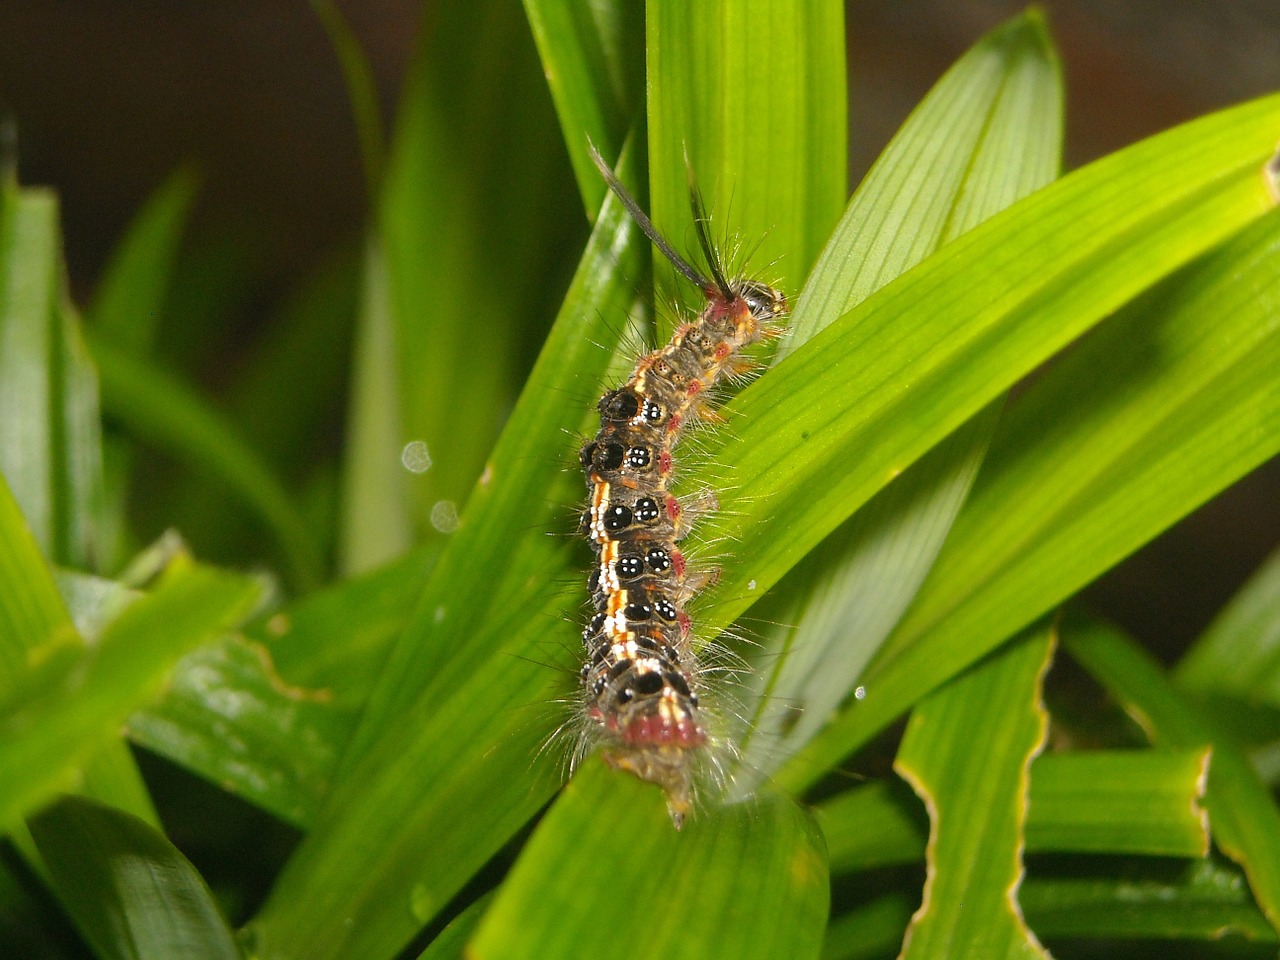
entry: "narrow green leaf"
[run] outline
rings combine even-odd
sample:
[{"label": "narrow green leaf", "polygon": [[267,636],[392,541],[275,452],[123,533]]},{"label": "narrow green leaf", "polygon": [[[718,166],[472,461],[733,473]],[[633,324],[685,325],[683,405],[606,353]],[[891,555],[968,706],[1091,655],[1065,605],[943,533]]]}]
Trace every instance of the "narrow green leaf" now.
[{"label": "narrow green leaf", "polygon": [[103,467],[103,445],[97,372],[82,337],[78,318],[69,304],[63,303],[55,320],[53,383],[53,403],[55,418],[51,425],[53,429],[54,495],[57,507],[54,558],[58,562],[86,569],[97,569],[110,562],[102,531],[107,515]]},{"label": "narrow green leaf", "polygon": [[196,469],[208,471],[255,510],[276,537],[290,564],[292,574],[301,587],[319,580],[322,563],[313,534],[279,480],[259,456],[214,409],[185,384],[153,364],[129,354],[104,341],[94,339],[90,345],[102,379],[103,401],[106,412],[124,422],[135,435],[160,447]]},{"label": "narrow green leaf", "polygon": [[1210,762],[1210,750],[1182,750],[1178,751],[1132,751],[1071,753],[1039,757],[1031,769],[1030,813],[1025,830],[1028,850],[1138,854],[1191,857],[1206,856],[1209,848],[1209,822],[1201,804]]},{"label": "narrow green leaf", "polygon": [[902,893],[890,893],[832,919],[828,926],[821,956],[823,960],[875,960],[894,955],[900,945],[912,913],[914,902]]},{"label": "narrow green leaf", "polygon": [[[1113,317],[1034,383],[1006,412],[982,471],[946,545],[907,614],[863,678],[867,695],[824,731],[779,778],[794,786],[809,781],[880,729],[920,695],[1065,598],[1213,494],[1280,449],[1280,395],[1272,373],[1280,357],[1280,215],[1272,214]],[[1055,194],[1078,174],[1073,174],[1026,203]],[[1043,301],[1038,312],[1051,315],[1062,300]],[[1245,168],[1246,184],[1257,178],[1257,169]],[[965,245],[970,233],[938,255]]]},{"label": "narrow green leaf", "polygon": [[1254,575],[1224,609],[1178,664],[1174,677],[1179,686],[1202,693],[1228,694],[1280,707],[1280,554],[1275,554]]},{"label": "narrow green leaf", "polygon": [[[526,23],[518,5],[446,0],[426,8],[421,45],[408,74],[378,210],[377,236],[386,261],[396,408],[389,421],[401,430],[393,443],[373,453],[394,465],[409,442],[424,442],[432,465],[407,487],[412,541],[454,527],[526,373],[520,349],[530,336],[539,340],[559,301],[586,223],[563,215],[576,204],[563,146],[545,133],[556,124]],[[374,488],[348,492],[349,501],[363,506],[400,492]],[[348,511],[348,520],[358,520],[358,509]]]},{"label": "narrow green leaf", "polygon": [[[1040,627],[930,695],[913,710],[894,767],[909,782],[929,810],[931,829],[923,903],[911,920],[901,956],[906,960],[944,956],[1005,957],[1049,957],[1024,924],[1015,896],[1022,877],[1023,828],[1026,820],[1031,760],[1043,746],[1049,720],[1040,702],[1041,681],[1051,661],[1054,643],[1050,630]],[[974,742],[984,745],[978,754],[972,750]]]},{"label": "narrow green leaf", "polygon": [[368,241],[365,252],[363,287],[357,321],[357,337],[347,420],[348,441],[345,447],[338,552],[340,570],[348,575],[362,573],[404,553],[414,542],[414,526],[409,507],[409,486],[414,480],[401,461],[402,435],[394,324],[387,283],[385,253],[375,240]]},{"label": "narrow green leaf", "polygon": [[884,866],[915,862],[923,859],[929,828],[928,817],[919,800],[904,782],[883,779],[841,793],[824,801],[815,808],[815,813],[826,840],[831,873],[837,875]]},{"label": "narrow green leaf", "polygon": [[[788,293],[796,292],[835,224],[847,194],[847,84],[843,6],[819,0],[711,0],[691,4],[680,0],[650,0],[646,7],[650,211],[657,228],[678,243],[693,242],[686,157],[715,219],[713,230],[720,243],[732,251],[739,240],[744,254],[731,256],[728,269],[754,276],[767,269],[780,275],[766,278]],[[658,290],[680,289],[668,264],[657,265]]]},{"label": "narrow green leaf", "polygon": [[[557,957],[570,960],[608,956],[618,950],[619,932],[634,926],[638,908],[661,921],[644,926],[644,954],[672,958],[817,958],[828,907],[828,883],[822,839],[808,815],[790,800],[761,797],[756,802],[707,810],[678,833],[667,823],[661,794],[632,777],[620,776],[595,759],[569,785],[526,846],[468,948],[475,960]],[[606,849],[626,852],[610,861],[608,882],[600,882],[600,852]],[[602,810],[629,811],[625,816],[600,816]]]},{"label": "narrow green leaf", "polygon": [[1173,688],[1160,666],[1143,650],[1116,629],[1094,621],[1073,621],[1063,624],[1062,637],[1066,649],[1109,690],[1159,746],[1184,747],[1211,745],[1212,755],[1206,799],[1214,840],[1220,849],[1243,867],[1257,902],[1274,928],[1280,920],[1280,813],[1270,793],[1237,745],[1214,724],[1213,720]]},{"label": "narrow green leaf", "polygon": [[[791,335],[779,353],[784,355],[942,245],[1057,176],[1062,132],[1061,74],[1040,14],[1018,16],[979,42],[937,84],[885,150],[854,197],[816,266],[793,314]],[[757,672],[761,702],[735,788],[748,791],[803,746],[847,697],[862,669],[902,614],[937,555],[978,469],[999,410],[994,405],[926,455],[839,528],[775,589],[766,619],[793,626],[767,630]]]},{"label": "narrow green leaf", "polygon": [[379,99],[371,65],[357,38],[339,7],[331,0],[310,0],[310,4],[324,28],[341,66],[358,134],[364,170],[370,198],[375,195],[382,176],[385,148]]},{"label": "narrow green leaf", "polygon": [[616,157],[641,108],[644,81],[643,6],[625,0],[586,4],[572,0],[524,0],[524,5],[587,213],[592,220],[600,209],[606,188],[587,152],[588,141],[593,142],[605,157]]},{"label": "narrow green leaf", "polygon": [[779,360],[946,243],[1057,177],[1060,164],[1063,113],[1060,65],[1040,13],[1033,11],[1017,16],[984,37],[939,80],[885,148],[854,195],[838,227],[827,242],[791,315],[788,335],[779,351]]},{"label": "narrow green leaf", "polygon": [[52,429],[56,420],[53,406],[54,332],[58,284],[61,267],[56,196],[48,190],[21,189],[7,181],[0,183],[0,422],[0,467],[41,549],[50,556],[55,548],[56,506]]},{"label": "narrow green leaf", "polygon": [[1144,865],[1145,870],[1109,870],[1096,876],[1030,877],[1022,887],[1020,899],[1029,922],[1041,937],[1071,939],[1169,939],[1216,941],[1235,936],[1256,943],[1275,943],[1276,934],[1250,900],[1248,886],[1238,873],[1210,859],[1170,868]]},{"label": "narrow green leaf", "polygon": [[131,716],[127,727],[130,738],[285,820],[304,828],[312,825],[336,773],[338,762],[393,641],[403,628],[436,557],[420,548],[388,568],[310,595],[274,614],[265,624],[192,653],[179,662],[162,698]]},{"label": "narrow green leaf", "polygon": [[42,648],[43,661],[19,677],[17,686],[0,700],[0,822],[8,822],[68,785],[75,771],[116,734],[128,713],[156,694],[177,658],[183,653],[222,632],[247,613],[259,594],[258,584],[247,579],[202,568],[178,566],[168,573],[154,592],[126,609],[105,631],[95,647],[86,648],[77,643],[58,642],[71,628],[58,628]]},{"label": "narrow green leaf", "polygon": [[159,326],[181,238],[199,186],[199,178],[192,168],[183,167],[174,172],[148,199],[117,246],[100,279],[87,318],[96,337],[112,344],[116,349],[137,356],[150,356]]},{"label": "narrow green leaf", "polygon": [[[1208,850],[1208,823],[1201,805],[1208,762],[1206,750],[1164,750],[1156,751],[1099,751],[1041,755],[1032,763],[1025,838],[1028,852],[1125,853],[1172,857],[1202,857]],[[917,800],[902,783],[881,781],[841,793],[819,805],[815,812],[826,839],[831,869],[834,875],[923,859],[929,825]]]},{"label": "narrow green leaf", "polygon": [[188,960],[192,957],[236,959],[241,955],[211,893],[195,867],[161,833],[138,818],[79,797],[66,796],[31,820],[31,831],[49,869],[54,891],[97,956],[105,960]]},{"label": "narrow green leaf", "polygon": [[[539,660],[572,660],[577,629],[564,619],[579,608],[577,589],[548,589],[548,577],[577,565],[568,538],[546,536],[544,531],[572,527],[556,520],[560,505],[579,498],[580,481],[545,452],[566,447],[562,430],[588,421],[591,400],[632,304],[631,282],[642,265],[637,232],[616,201],[606,204],[569,295],[490,463],[385,670],[318,823],[290,861],[253,927],[262,957],[375,955],[395,951],[448,904],[462,885],[550,797],[556,783],[533,758],[556,722],[554,699],[564,696],[564,675]],[[503,604],[465,601],[494,596],[508,597]],[[495,817],[474,817],[480,808],[498,812]]]},{"label": "narrow green leaf", "polygon": [[329,787],[342,747],[353,726],[352,718],[332,709],[333,691],[292,685],[279,675],[267,647],[241,637],[232,637],[190,653],[178,663],[161,699],[129,717],[127,731],[130,739],[178,763],[292,823],[304,826],[312,822]]},{"label": "narrow green leaf", "polygon": [[16,501],[10,492],[4,475],[0,473],[0,582],[6,586],[0,590],[0,698],[10,693],[30,666],[32,652],[45,643],[75,643],[77,639],[69,617],[62,606],[52,574]]},{"label": "narrow green leaf", "polygon": [[465,948],[493,900],[493,892],[489,892],[475,901],[449,923],[446,927],[419,956],[417,960],[465,960]]},{"label": "narrow green leaf", "polygon": [[234,960],[242,955],[207,886],[190,862],[156,829],[136,817],[83,798],[63,797],[31,820],[31,830],[48,870],[56,893],[96,955],[104,960],[187,960],[198,958]]}]

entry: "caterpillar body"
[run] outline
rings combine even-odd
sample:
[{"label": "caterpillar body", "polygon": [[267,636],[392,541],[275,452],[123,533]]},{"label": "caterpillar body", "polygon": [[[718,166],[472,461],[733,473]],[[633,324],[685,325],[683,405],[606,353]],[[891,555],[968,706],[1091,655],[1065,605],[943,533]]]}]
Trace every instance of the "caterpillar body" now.
[{"label": "caterpillar body", "polygon": [[700,706],[701,670],[691,641],[692,623],[684,607],[704,582],[690,573],[679,543],[689,529],[691,511],[668,490],[674,467],[674,449],[684,429],[710,413],[710,397],[719,383],[750,368],[740,351],[780,332],[777,322],[787,313],[786,297],[769,285],[745,278],[728,279],[708,237],[701,201],[691,190],[697,234],[711,275],[709,280],[673,251],[593,147],[591,153],[607,184],[661,253],[706,296],[706,305],[697,318],[680,326],[666,345],[641,358],[625,383],[600,398],[600,431],[580,449],[590,498],[582,523],[596,556],[588,584],[594,612],[582,635],[587,654],[581,670],[583,704],[590,739],[602,741],[605,760],[663,788],[672,820],[679,830],[694,801],[694,768],[710,737]]}]

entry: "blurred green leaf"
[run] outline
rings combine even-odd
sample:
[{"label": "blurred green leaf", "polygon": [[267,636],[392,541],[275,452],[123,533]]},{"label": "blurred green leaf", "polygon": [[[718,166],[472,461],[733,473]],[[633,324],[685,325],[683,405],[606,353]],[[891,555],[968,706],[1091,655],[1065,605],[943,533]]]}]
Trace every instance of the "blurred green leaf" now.
[{"label": "blurred green leaf", "polygon": [[181,654],[227,630],[250,610],[260,591],[256,581],[179,563],[151,594],[125,609],[91,649],[65,639],[75,637],[69,625],[56,628],[40,649],[42,659],[17,677],[17,682],[0,700],[0,822],[8,822],[69,785],[76,769],[113,738],[128,713],[156,694]]},{"label": "blurred green leaf", "polygon": [[101,375],[104,407],[108,413],[124,422],[135,435],[165,450],[194,468],[208,471],[258,513],[275,536],[288,559],[293,577],[299,586],[314,585],[320,578],[322,562],[315,538],[287,491],[261,457],[239,437],[234,428],[189,386],[152,363],[129,354],[102,340],[92,340],[92,351]]},{"label": "blurred green leaf", "polygon": [[311,5],[327,34],[341,66],[359,138],[363,165],[370,197],[374,197],[382,176],[385,148],[378,95],[372,68],[368,58],[339,7],[331,0],[310,0]]},{"label": "blurred green leaf", "polygon": [[[1201,804],[1208,761],[1205,749],[1192,750],[1112,751],[1048,754],[1036,758],[1031,767],[1030,798],[1025,834],[1028,852],[1052,851],[1142,854],[1152,856],[1203,857],[1208,847],[1208,825]],[[831,870],[837,874],[922,860],[929,826],[918,801],[902,783],[881,780],[842,793],[819,804],[815,812],[826,839]]]},{"label": "blurred green leaf", "polygon": [[188,960],[199,958],[232,960],[241,956],[206,884],[192,865],[160,832],[136,817],[83,798],[63,797],[31,819],[31,830],[48,870],[55,891],[97,956],[106,960]]},{"label": "blurred green leaf", "polygon": [[1177,939],[1217,941],[1234,935],[1253,942],[1274,943],[1277,936],[1253,904],[1246,884],[1239,873],[1211,860],[1199,860],[1175,868],[1147,866],[1145,871],[1113,866],[1094,875],[1028,878],[1019,895],[1028,921],[1041,937],[1071,939]]},{"label": "blurred green leaf", "polygon": [[1162,669],[1149,655],[1118,630],[1095,621],[1072,620],[1063,624],[1062,637],[1065,649],[1104,685],[1159,746],[1178,747],[1212,746],[1212,755],[1206,799],[1214,840],[1220,849],[1243,867],[1256,900],[1274,928],[1280,918],[1280,813],[1270,793],[1237,745],[1215,725],[1211,718],[1175,690]]},{"label": "blurred green leaf", "polygon": [[162,698],[129,717],[128,732],[133,740],[286,820],[304,828],[313,824],[336,771],[338,761],[392,642],[404,627],[436,556],[421,547],[389,567],[306,596],[248,631],[246,636],[232,636],[182,658]]},{"label": "blurred green leaf", "polygon": [[821,955],[824,960],[877,960],[894,954],[901,942],[915,904],[903,893],[890,893],[831,919],[828,925]]},{"label": "blurred green leaf", "polygon": [[465,947],[493,900],[493,895],[491,891],[470,904],[463,912],[456,916],[419,956],[417,960],[465,960]]},{"label": "blurred green leaf", "polygon": [[56,197],[50,191],[26,189],[7,182],[0,185],[0,423],[0,467],[43,553],[56,562],[92,567],[100,559],[97,529],[103,509],[102,456],[96,375],[81,340],[78,320],[65,295]]},{"label": "blurred green leaf", "polygon": [[[1060,70],[1040,14],[1018,16],[986,37],[948,71],[889,144],[854,197],[812,273],[793,313],[791,335],[779,350],[782,357],[942,245],[1054,178],[1058,172],[1063,124]],[[978,469],[998,413],[998,401],[908,469],[823,542],[775,588],[764,620],[785,625],[765,630],[754,680],[762,694],[735,789],[745,792],[773,772],[811,738],[846,697],[870,657],[900,617],[936,557]]]},{"label": "blurred green leaf", "polygon": [[1179,686],[1202,693],[1228,694],[1280,708],[1280,553],[1269,559],[1229,603],[1178,664],[1174,677]]},{"label": "blurred green leaf", "polygon": [[35,653],[44,645],[76,644],[78,640],[70,619],[62,606],[51,571],[2,474],[0,474],[0,580],[6,587],[0,591],[0,699],[11,694],[31,665]]},{"label": "blurred green leaf", "polygon": [[21,189],[7,180],[0,184],[0,413],[6,428],[0,432],[0,467],[42,551],[52,556],[56,545],[56,479],[54,475],[54,433],[57,414],[54,405],[54,349],[61,256],[59,247],[57,197],[49,190]]},{"label": "blurred green leaf", "polygon": [[[644,955],[674,958],[816,958],[828,907],[828,883],[822,839],[808,814],[788,799],[764,797],[750,803],[705,810],[677,833],[664,818],[662,794],[634,778],[618,775],[594,758],[568,786],[523,851],[467,950],[477,960],[556,957],[571,960],[608,956],[618,951],[619,933],[635,924],[638,907],[661,922],[645,924]],[[600,882],[601,850],[617,851],[608,868],[608,882]],[[601,810],[646,812],[644,816],[600,816]]]},{"label": "blurred green leaf", "polygon": [[[938,560],[904,618],[861,680],[867,695],[819,735],[779,777],[792,786],[808,782],[887,724],[920,695],[1056,604],[1280,448],[1280,397],[1273,374],[1280,350],[1280,214],[1273,214],[1130,305],[1052,366],[1009,407],[999,427],[982,470]],[[1050,316],[1064,298],[1045,291],[1037,309]],[[1055,184],[1026,203],[1054,194],[1088,169]],[[1134,253],[1134,241],[1112,252],[1112,266]],[[1244,167],[1245,182],[1257,184],[1257,168]],[[965,372],[975,374],[983,360],[971,358]],[[966,245],[966,236],[936,256]],[[916,413],[909,422],[933,423]],[[1123,153],[1104,163],[1125,162]]]},{"label": "blurred green leaf", "polygon": [[524,0],[524,5],[588,216],[593,220],[603,201],[606,187],[588,154],[587,143],[592,141],[606,158],[620,154],[626,134],[639,114],[644,91],[643,8],[640,4],[614,0],[586,4],[572,0]]},{"label": "blurred green leaf", "polygon": [[180,242],[199,186],[199,178],[193,168],[183,167],[177,170],[153,193],[133,220],[126,234],[116,247],[99,281],[93,303],[87,312],[87,318],[96,337],[129,354],[144,357],[151,356],[169,288]]},{"label": "blurred green leaf", "polygon": [[[0,475],[0,584],[0,692],[10,691],[43,643],[78,643],[55,589],[48,560],[92,568],[103,560],[100,529],[104,519],[104,495],[97,377],[80,337],[79,322],[65,294],[56,198],[49,191],[24,189],[9,181],[0,184],[0,423]],[[82,788],[90,794],[155,822],[155,810],[125,745],[115,741],[84,762]],[[12,826],[12,838],[38,871],[40,865],[22,825]],[[21,492],[19,514],[6,482]]]},{"label": "blurred green leaf", "polygon": [[1042,678],[1052,659],[1054,641],[1050,629],[1041,626],[929,695],[913,710],[893,767],[910,784],[929,810],[931,828],[923,902],[908,928],[901,956],[906,960],[944,956],[1003,957],[1049,957],[1024,924],[1015,896],[1023,874],[1023,829],[1026,822],[1031,760],[1043,747],[1049,721],[1040,700]]},{"label": "blurred green leaf", "polygon": [[[344,522],[357,525],[387,502],[405,501],[408,543],[453,528],[526,373],[521,348],[530,337],[536,343],[559,302],[584,223],[562,216],[573,190],[563,146],[546,134],[555,118],[520,7],[512,4],[478,4],[451,0],[426,7],[421,43],[406,80],[379,205],[376,246],[385,263],[385,300],[373,274],[365,299],[387,309],[367,312],[365,322],[385,325],[381,332],[356,334],[362,344],[375,336],[385,338],[389,368],[360,365],[352,388],[357,396],[375,389],[364,377],[383,378],[381,404],[363,410],[356,427],[377,429],[376,437],[353,433],[347,454],[382,465],[365,476],[353,474],[344,492]],[[425,443],[431,469],[410,476],[398,467],[403,447],[410,442]],[[361,563],[372,564],[396,556],[402,541],[365,545]]]}]

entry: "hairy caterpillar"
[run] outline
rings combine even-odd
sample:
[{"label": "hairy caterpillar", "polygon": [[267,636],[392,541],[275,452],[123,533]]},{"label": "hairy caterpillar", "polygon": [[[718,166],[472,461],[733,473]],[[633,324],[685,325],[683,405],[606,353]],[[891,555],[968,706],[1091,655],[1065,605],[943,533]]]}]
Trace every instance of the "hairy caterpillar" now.
[{"label": "hairy caterpillar", "polygon": [[788,302],[778,290],[748,278],[728,278],[709,238],[701,202],[691,189],[696,232],[711,278],[704,277],[672,249],[593,147],[591,154],[604,179],[654,245],[707,299],[697,318],[680,326],[666,345],[641,358],[627,381],[599,399],[600,429],[579,453],[589,489],[589,505],[582,523],[596,556],[588,584],[595,613],[582,633],[587,656],[581,670],[585,714],[592,739],[600,739],[607,762],[664,788],[672,821],[678,830],[694,804],[693,770],[697,752],[707,747],[708,733],[699,706],[700,668],[691,643],[691,622],[684,607],[703,583],[690,574],[678,544],[688,530],[691,511],[667,490],[674,466],[673,451],[685,427],[709,414],[709,395],[719,383],[750,368],[740,351],[781,331],[775,322],[785,315]]}]

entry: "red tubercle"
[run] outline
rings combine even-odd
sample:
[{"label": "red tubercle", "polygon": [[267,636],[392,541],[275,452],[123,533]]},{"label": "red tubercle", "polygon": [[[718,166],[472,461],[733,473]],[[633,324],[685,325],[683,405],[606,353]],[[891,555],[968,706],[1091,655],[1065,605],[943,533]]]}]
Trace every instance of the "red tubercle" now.
[{"label": "red tubercle", "polygon": [[677,521],[681,515],[682,509],[678,500],[672,494],[667,494],[665,498],[665,508],[669,519],[673,522]]},{"label": "red tubercle", "polygon": [[692,627],[691,619],[685,611],[680,610],[677,615],[677,622],[680,628],[682,639],[687,639],[691,631]]},{"label": "red tubercle", "polygon": [[701,380],[695,379],[689,383],[686,389],[687,395],[692,398],[702,392],[704,386]]},{"label": "red tubercle", "polygon": [[660,474],[667,475],[671,473],[673,465],[673,459],[671,454],[667,449],[660,452],[658,466]]},{"label": "red tubercle", "polygon": [[680,413],[673,412],[669,418],[667,423],[666,428],[668,434],[673,434],[679,430],[682,423],[683,417]]},{"label": "red tubercle", "polygon": [[661,716],[645,714],[637,717],[629,723],[622,732],[622,739],[626,744],[636,747],[663,746],[673,746],[685,749],[692,749],[704,745],[707,739],[705,730],[689,717],[682,717],[677,720],[666,719]]},{"label": "red tubercle", "polygon": [[683,577],[686,569],[686,561],[682,553],[679,549],[672,548],[670,552],[671,556],[672,568],[677,577]]}]

